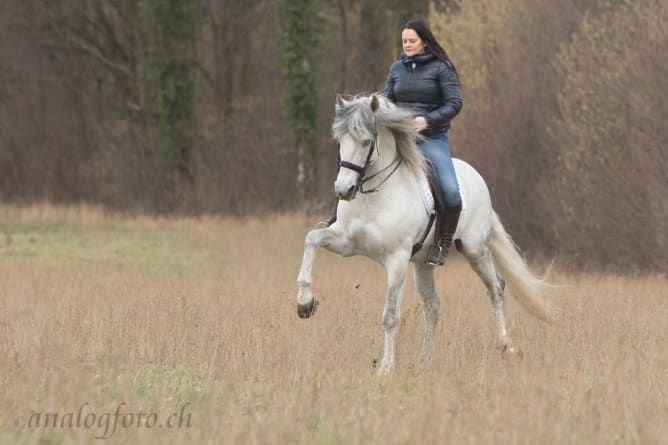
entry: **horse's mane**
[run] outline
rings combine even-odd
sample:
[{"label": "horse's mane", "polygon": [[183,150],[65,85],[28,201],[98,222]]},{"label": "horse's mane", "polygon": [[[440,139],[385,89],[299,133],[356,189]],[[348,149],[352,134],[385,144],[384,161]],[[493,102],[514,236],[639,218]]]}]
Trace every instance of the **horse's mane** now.
[{"label": "horse's mane", "polygon": [[405,164],[414,174],[419,175],[426,171],[426,161],[416,144],[416,140],[420,138],[413,125],[413,114],[411,110],[399,108],[382,96],[377,96],[379,103],[378,109],[374,112],[370,109],[373,96],[356,96],[349,100],[344,100],[337,105],[335,117],[332,126],[332,134],[338,141],[344,133],[349,133],[355,140],[373,139],[374,135],[385,129],[390,130],[395,138],[397,149]]}]

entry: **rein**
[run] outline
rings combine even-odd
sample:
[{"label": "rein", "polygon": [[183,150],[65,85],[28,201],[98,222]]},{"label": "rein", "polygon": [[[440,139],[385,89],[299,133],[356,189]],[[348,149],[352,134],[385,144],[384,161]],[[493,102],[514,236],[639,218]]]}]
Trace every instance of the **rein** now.
[{"label": "rein", "polygon": [[[350,169],[359,173],[360,177],[359,182],[359,192],[363,194],[376,193],[380,188],[396,171],[402,162],[402,158],[399,152],[390,164],[370,176],[366,177],[366,169],[376,161],[371,161],[374,149],[378,152],[377,135],[375,135],[368,152],[365,164],[362,166],[346,161],[339,160],[339,166],[341,167]],[[387,176],[383,178],[377,186],[371,189],[364,189],[364,184],[369,181],[377,177],[381,174],[390,169],[392,169]]]}]

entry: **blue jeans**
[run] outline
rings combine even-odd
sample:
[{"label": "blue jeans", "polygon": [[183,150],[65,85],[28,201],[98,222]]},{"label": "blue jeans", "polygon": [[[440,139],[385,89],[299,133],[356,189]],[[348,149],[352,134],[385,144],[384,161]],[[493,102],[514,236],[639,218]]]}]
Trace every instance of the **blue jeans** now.
[{"label": "blue jeans", "polygon": [[447,133],[441,133],[429,137],[422,141],[418,145],[423,154],[432,164],[441,187],[442,193],[442,199],[446,208],[457,206],[461,204],[461,200],[459,188],[453,164],[449,146],[449,137]]}]

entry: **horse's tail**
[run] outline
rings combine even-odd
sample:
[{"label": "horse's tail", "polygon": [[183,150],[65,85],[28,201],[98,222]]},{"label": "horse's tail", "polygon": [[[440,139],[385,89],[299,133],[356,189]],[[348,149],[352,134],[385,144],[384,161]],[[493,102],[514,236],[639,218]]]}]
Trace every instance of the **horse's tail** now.
[{"label": "horse's tail", "polygon": [[529,269],[510,236],[504,228],[497,214],[493,211],[492,232],[492,239],[493,243],[492,254],[494,263],[500,274],[507,284],[515,299],[532,315],[542,320],[551,322],[555,321],[558,310],[545,299],[543,293],[549,285],[543,280],[535,277]]}]

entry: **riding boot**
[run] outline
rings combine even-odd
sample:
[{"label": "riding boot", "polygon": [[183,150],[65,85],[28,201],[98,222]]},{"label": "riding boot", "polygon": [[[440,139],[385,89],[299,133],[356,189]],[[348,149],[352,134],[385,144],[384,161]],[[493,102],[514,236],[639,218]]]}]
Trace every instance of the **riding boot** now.
[{"label": "riding boot", "polygon": [[453,238],[458,222],[462,207],[461,202],[458,206],[446,208],[440,218],[435,237],[435,242],[429,249],[427,255],[427,263],[432,266],[443,265],[447,257],[448,251],[453,242]]},{"label": "riding boot", "polygon": [[328,227],[335,223],[337,219],[337,211],[339,199],[337,198],[332,209],[330,216],[325,220],[319,223],[327,227]]}]

